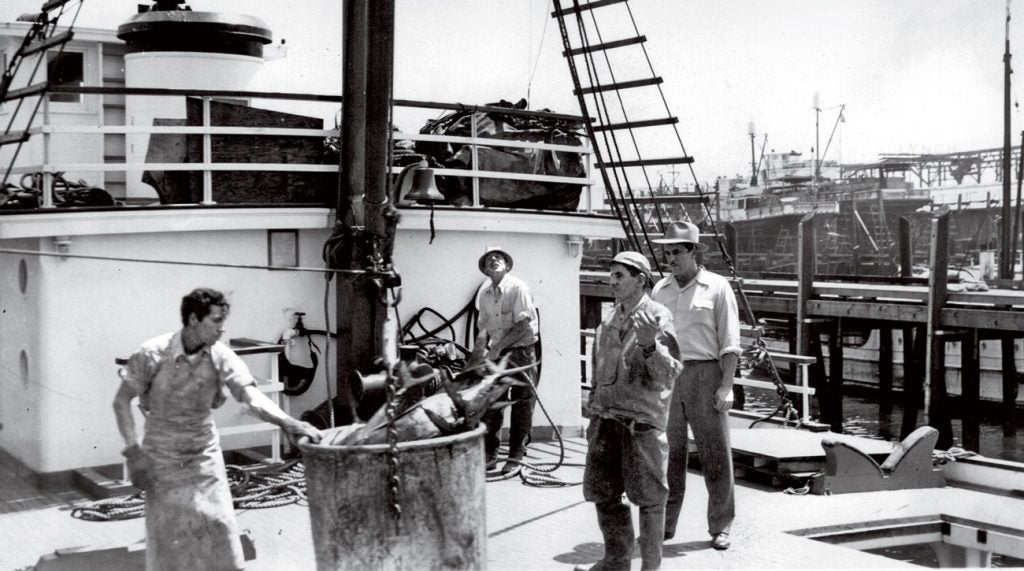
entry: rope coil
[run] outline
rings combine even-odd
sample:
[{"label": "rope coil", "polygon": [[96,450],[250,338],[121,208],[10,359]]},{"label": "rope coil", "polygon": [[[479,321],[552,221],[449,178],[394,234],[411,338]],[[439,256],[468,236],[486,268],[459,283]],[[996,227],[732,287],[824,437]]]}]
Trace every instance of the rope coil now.
[{"label": "rope coil", "polygon": [[[292,460],[279,465],[255,468],[232,465],[226,465],[228,481],[235,509],[261,509],[293,504],[308,505],[307,499],[304,466],[299,460]],[[87,521],[117,521],[137,518],[145,516],[145,491],[140,491],[132,494],[88,502],[73,506],[70,513],[71,517]]]}]

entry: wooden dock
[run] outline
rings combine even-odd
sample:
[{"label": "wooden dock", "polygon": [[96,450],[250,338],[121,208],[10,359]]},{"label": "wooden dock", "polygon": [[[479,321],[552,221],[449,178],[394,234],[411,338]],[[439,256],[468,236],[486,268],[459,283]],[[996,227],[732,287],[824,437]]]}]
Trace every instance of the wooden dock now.
[{"label": "wooden dock", "polygon": [[[953,443],[952,417],[962,419],[961,447],[979,451],[980,433],[980,342],[995,339],[1001,343],[1002,362],[1001,411],[1004,436],[1014,436],[1019,382],[1014,353],[1014,341],[1024,336],[1024,283],[1000,280],[997,287],[983,290],[974,284],[950,283],[948,276],[948,213],[940,213],[932,218],[930,268],[940,268],[926,279],[910,277],[911,259],[909,248],[901,248],[903,276],[827,280],[816,277],[814,214],[807,215],[799,224],[799,272],[791,279],[741,277],[733,280],[742,319],[751,328],[759,328],[766,319],[786,327],[790,354],[816,358],[812,383],[821,420],[837,432],[842,431],[843,363],[843,333],[879,330],[881,342],[878,357],[879,400],[880,414],[892,409],[894,401],[893,331],[900,331],[904,341],[903,416],[899,434],[903,439],[922,423],[939,429],[939,448],[948,449]],[[597,304],[612,298],[603,272],[581,272],[581,305],[592,326]],[[960,401],[954,409],[949,398],[944,365],[946,343],[960,343],[962,383]],[[901,227],[901,242],[909,243],[909,222]]]}]

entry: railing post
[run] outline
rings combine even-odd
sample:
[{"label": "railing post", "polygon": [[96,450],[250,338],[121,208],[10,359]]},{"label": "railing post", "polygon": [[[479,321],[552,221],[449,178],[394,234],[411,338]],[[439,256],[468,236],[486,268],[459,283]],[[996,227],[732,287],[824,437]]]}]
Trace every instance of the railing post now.
[{"label": "railing post", "polygon": [[797,336],[797,354],[808,355],[810,342],[810,335],[807,320],[807,302],[812,297],[813,283],[816,267],[816,252],[814,238],[814,213],[809,213],[802,218],[798,225],[798,258],[797,263],[798,275],[797,312],[796,318]]},{"label": "railing post", "polygon": [[208,166],[212,161],[212,137],[208,130],[211,125],[211,119],[210,98],[205,95],[202,99],[202,114],[203,118],[202,123],[204,130],[202,138],[203,142],[203,162],[205,166],[203,170],[202,182],[203,186],[203,193],[202,204],[207,205],[216,204],[213,199],[212,178],[212,172]]},{"label": "railing post", "polygon": [[[43,158],[42,163],[43,165],[38,182],[42,200],[41,208],[54,208],[53,193],[53,178],[51,173],[50,160],[51,135],[49,129],[43,128]],[[43,126],[46,127],[50,125],[50,117],[49,100],[47,94],[44,93],[39,96],[42,98]],[[25,129],[31,128],[31,124],[28,124]]]},{"label": "railing post", "polygon": [[478,172],[479,168],[478,143],[477,139],[478,135],[478,129],[476,113],[471,111],[470,116],[471,137],[472,141],[471,148],[472,190],[472,207],[478,207],[482,206],[481,202]]},{"label": "railing post", "polygon": [[937,448],[945,449],[952,445],[951,425],[947,410],[945,367],[944,363],[945,339],[942,334],[941,313],[946,304],[948,296],[948,210],[931,218],[931,246],[929,287],[927,303],[928,313],[926,327],[928,348],[925,354],[924,415],[927,424],[938,429],[940,433]]},{"label": "railing post", "polygon": [[[592,191],[593,185],[586,185],[585,202],[585,211],[588,215],[593,213],[593,202]],[[588,182],[592,173],[592,153],[584,153],[583,157],[584,174]],[[589,147],[589,143],[585,143],[585,147],[592,151]]]}]

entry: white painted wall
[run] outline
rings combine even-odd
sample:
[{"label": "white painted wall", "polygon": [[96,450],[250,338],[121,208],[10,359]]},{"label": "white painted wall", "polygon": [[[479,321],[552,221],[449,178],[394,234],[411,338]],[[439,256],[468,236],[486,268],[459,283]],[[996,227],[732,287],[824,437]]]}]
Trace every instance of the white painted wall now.
[{"label": "white painted wall", "polygon": [[[321,273],[274,271],[35,256],[0,252],[0,446],[39,474],[119,462],[121,445],[110,405],[119,383],[114,358],[130,354],[145,339],[180,328],[179,299],[194,287],[209,286],[226,292],[233,306],[225,337],[250,337],[274,342],[291,323],[291,311],[305,310],[307,327],[322,330],[325,280]],[[424,305],[451,316],[467,303],[484,277],[477,269],[477,260],[487,245],[500,244],[515,257],[514,273],[529,283],[542,316],[543,367],[539,393],[546,408],[564,435],[580,429],[578,256],[569,257],[566,235],[618,236],[622,228],[614,221],[575,216],[495,212],[465,209],[436,213],[436,238],[430,243],[428,210],[404,212],[396,241],[395,264],[403,279],[401,313],[403,321]],[[206,221],[194,211],[160,212],[161,232],[153,232],[143,217],[126,219],[138,229],[133,233],[112,222],[64,226],[84,230],[71,236],[71,254],[154,260],[261,265],[267,264],[267,222],[251,229],[239,228],[238,218],[263,220],[243,210],[230,210]],[[52,236],[62,220],[81,218],[75,213],[42,213],[11,218],[0,235],[0,249],[54,251]],[[322,213],[308,215],[319,226],[300,229],[300,267],[322,267],[321,250],[329,232]],[[322,366],[313,389],[290,402],[295,415],[325,400],[326,392]],[[23,259],[27,267],[26,293],[20,293],[17,268]],[[267,377],[266,359],[249,358],[255,374]],[[333,283],[327,299],[332,328],[336,325]],[[20,377],[19,353],[24,347],[28,360],[27,376]],[[6,235],[24,235],[36,227],[42,236],[2,239]],[[534,425],[547,423],[538,408]],[[328,360],[333,380],[334,348]],[[105,214],[113,220],[128,213]],[[33,216],[47,221],[34,225]]]}]

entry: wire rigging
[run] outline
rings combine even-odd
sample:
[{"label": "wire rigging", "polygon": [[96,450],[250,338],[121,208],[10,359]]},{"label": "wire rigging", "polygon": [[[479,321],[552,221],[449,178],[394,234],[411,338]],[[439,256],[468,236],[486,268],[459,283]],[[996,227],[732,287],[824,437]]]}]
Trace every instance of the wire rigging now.
[{"label": "wire rigging", "polygon": [[[617,83],[607,51],[609,45],[604,44],[594,12],[605,4],[600,2],[581,4],[579,0],[573,0],[572,9],[562,10],[559,0],[554,0],[555,10],[554,15],[558,18],[567,60],[583,115],[594,146],[613,211],[623,224],[629,246],[639,251],[647,250],[655,260],[657,255],[643,222],[643,214],[631,187],[628,175],[621,162],[621,149],[613,131],[609,106],[602,93],[614,90],[624,118],[623,128],[627,128],[639,159],[640,152],[621,92],[624,88]],[[723,261],[737,290],[738,300],[750,325],[756,328],[758,323],[745,294],[733,260],[727,251],[706,193],[699,182],[692,161],[686,163],[701,205]],[[758,363],[766,363],[782,403],[777,410],[761,421],[784,411],[788,421],[794,411],[789,394],[767,349],[762,336],[758,335],[754,343],[753,353]],[[605,52],[604,58],[612,86],[602,86],[598,79],[597,65],[593,53],[598,50],[591,45],[585,19],[582,13],[586,10],[590,11],[589,18],[600,44],[597,48]],[[656,78],[650,56],[642,40],[632,8],[624,1],[635,40],[627,45],[639,44],[652,78]],[[571,12],[575,15],[581,48],[573,50],[564,22],[565,15]],[[574,61],[574,54],[583,54],[590,88],[585,90],[581,85]],[[584,94],[586,90],[592,93],[597,122],[602,127],[600,141],[596,136]],[[683,157],[689,157],[677,123],[669,120]],[[654,82],[667,118],[672,119],[666,96],[659,82]],[[663,231],[665,226],[658,203],[652,200],[657,223]],[[639,165],[649,188],[653,188],[642,160]],[[620,161],[602,159],[602,146],[610,157],[620,157]],[[640,233],[646,247],[641,249]],[[617,186],[610,186],[613,178]],[[661,274],[661,264],[656,264]],[[622,210],[617,209],[621,201]]]}]

